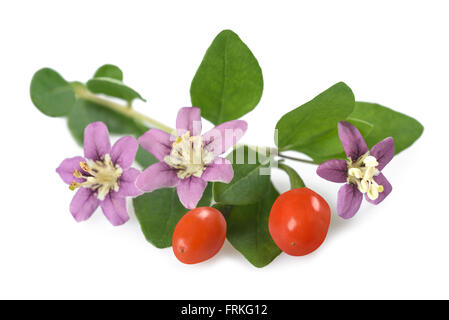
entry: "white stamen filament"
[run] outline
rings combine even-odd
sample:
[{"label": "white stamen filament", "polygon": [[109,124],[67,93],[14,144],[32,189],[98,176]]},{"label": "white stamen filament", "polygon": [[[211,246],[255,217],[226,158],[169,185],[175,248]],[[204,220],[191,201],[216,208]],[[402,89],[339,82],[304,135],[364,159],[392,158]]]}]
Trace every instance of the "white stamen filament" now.
[{"label": "white stamen filament", "polygon": [[364,163],[366,167],[374,167],[378,166],[378,163],[376,158],[372,156],[368,156],[363,160],[363,164]]},{"label": "white stamen filament", "polygon": [[357,179],[361,179],[363,176],[362,171],[358,168],[350,168],[348,171],[349,175],[356,177]]},{"label": "white stamen filament", "polygon": [[89,188],[95,191],[99,200],[104,200],[111,190],[118,191],[119,187],[118,181],[123,171],[119,165],[115,165],[113,164],[109,154],[106,154],[103,160],[92,161],[87,159],[87,163],[82,161],[80,164],[81,169],[87,173],[87,176],[81,175],[83,174],[76,169],[73,173],[73,177],[85,179],[85,181],[81,183],[74,182],[70,185],[70,189],[74,190],[80,187]]},{"label": "white stamen filament", "polygon": [[379,193],[383,192],[384,188],[380,185],[378,185],[374,179],[374,177],[379,175],[380,171],[376,168],[379,164],[377,160],[374,156],[369,155],[369,151],[354,162],[350,158],[348,161],[348,175],[347,182],[352,183],[357,185],[359,191],[364,194],[366,193],[371,200],[375,200],[379,197]]},{"label": "white stamen filament", "polygon": [[188,131],[181,136],[177,137],[176,141],[173,143],[170,155],[165,156],[164,160],[166,164],[173,168],[178,169],[177,175],[180,179],[184,179],[193,176],[198,178],[202,176],[203,172],[214,159],[214,154],[204,148],[201,136],[190,136],[190,132]]}]

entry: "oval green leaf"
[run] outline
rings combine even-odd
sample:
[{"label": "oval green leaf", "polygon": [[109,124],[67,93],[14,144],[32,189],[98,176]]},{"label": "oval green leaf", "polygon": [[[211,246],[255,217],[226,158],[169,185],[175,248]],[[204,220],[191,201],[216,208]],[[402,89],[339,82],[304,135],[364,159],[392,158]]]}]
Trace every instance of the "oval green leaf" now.
[{"label": "oval green leaf", "polygon": [[43,68],[35,73],[32,79],[30,87],[30,94],[33,104],[43,113],[52,117],[60,117],[69,114],[73,107],[76,99],[74,91],[70,84],[55,71],[49,68]]},{"label": "oval green leaf", "polygon": [[136,98],[145,101],[138,92],[122,83],[122,82],[116,79],[104,77],[97,77],[89,80],[86,85],[89,90],[94,93],[104,94],[110,96],[125,100],[129,103]]},{"label": "oval green leaf", "polygon": [[257,203],[245,206],[234,206],[227,208],[227,212],[225,216],[227,223],[227,238],[234,248],[236,248],[250,263],[259,268],[266,266],[274,260],[281,252],[272,239],[268,229],[268,221],[270,212],[273,204],[279,194],[270,182],[262,200]]},{"label": "oval green leaf", "polygon": [[284,115],[278,122],[276,126],[277,134],[277,139],[276,144],[281,151],[290,150],[301,151],[301,147],[308,145],[323,136],[328,134],[336,128],[339,121],[346,119],[353,111],[355,102],[352,90],[345,83],[341,82],[334,85],[310,101]]},{"label": "oval green leaf", "polygon": [[204,118],[215,124],[219,124],[231,120],[237,119],[254,109],[260,100],[262,95],[263,87],[263,78],[261,69],[256,59],[245,43],[242,42],[238,35],[230,30],[225,30],[218,34],[207,51],[199,67],[191,84],[190,90],[192,105],[199,107]]},{"label": "oval green leaf", "polygon": [[238,205],[244,205],[254,203],[263,198],[270,182],[270,174],[261,174],[269,170],[270,162],[269,158],[245,146],[236,149],[227,157],[233,164],[234,176],[233,180],[229,184],[217,182],[213,184],[214,198],[216,202],[225,204]]},{"label": "oval green leaf", "polygon": [[123,81],[123,73],[121,69],[114,65],[110,64],[106,64],[97,69],[97,70],[94,75],[94,78],[99,78],[103,77],[115,79],[121,81]]},{"label": "oval green leaf", "polygon": [[351,118],[359,119],[370,123],[374,126],[370,133],[366,136],[365,140],[370,148],[380,141],[388,137],[393,137],[395,145],[395,153],[397,154],[410,146],[422,135],[424,128],[422,124],[415,119],[411,117],[378,104],[362,102],[356,102]]},{"label": "oval green leaf", "polygon": [[[155,246],[159,248],[166,248],[171,246],[173,233],[177,223],[189,210],[184,207],[179,201],[176,188],[164,188],[145,194],[133,199],[134,210],[141,227],[143,233],[146,239]],[[212,190],[210,183],[205,190],[204,194],[197,207],[206,206],[211,206]]]}]

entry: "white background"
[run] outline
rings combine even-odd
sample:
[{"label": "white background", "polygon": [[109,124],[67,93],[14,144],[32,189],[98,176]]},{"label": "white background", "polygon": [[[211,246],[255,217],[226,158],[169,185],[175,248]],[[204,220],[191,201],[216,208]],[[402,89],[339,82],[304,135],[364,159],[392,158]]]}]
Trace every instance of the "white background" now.
[{"label": "white background", "polygon": [[[302,298],[449,298],[449,239],[447,121],[448,111],[449,8],[446,1],[234,1],[41,1],[6,1],[0,8],[0,60],[1,120],[0,298],[247,298],[293,299]],[[135,108],[173,127],[178,107],[189,105],[190,82],[207,48],[217,33],[228,28],[237,32],[258,58],[264,74],[264,94],[258,107],[244,118],[250,125],[243,143],[272,145],[275,122],[286,112],[300,105],[338,81],[344,81],[353,89],[357,100],[377,102],[417,118],[426,127],[422,138],[392,161],[384,171],[394,186],[392,194],[378,207],[365,204],[353,220],[345,221],[335,215],[337,185],[316,177],[314,166],[292,164],[301,174],[308,185],[327,199],[333,211],[331,226],[325,243],[313,254],[303,257],[280,256],[264,269],[254,268],[228,242],[215,258],[203,264],[188,267],[178,262],[170,249],[160,250],[146,242],[133,213],[129,222],[122,227],[112,227],[99,210],[88,222],[76,223],[67,210],[73,194],[54,171],[63,158],[81,154],[66,128],[65,120],[46,117],[33,106],[29,98],[29,83],[34,72],[42,67],[53,67],[68,80],[86,81],[100,64],[113,63],[124,69],[125,81],[148,99],[148,103],[138,102]],[[288,189],[287,177],[276,171],[275,183],[282,192]]]}]

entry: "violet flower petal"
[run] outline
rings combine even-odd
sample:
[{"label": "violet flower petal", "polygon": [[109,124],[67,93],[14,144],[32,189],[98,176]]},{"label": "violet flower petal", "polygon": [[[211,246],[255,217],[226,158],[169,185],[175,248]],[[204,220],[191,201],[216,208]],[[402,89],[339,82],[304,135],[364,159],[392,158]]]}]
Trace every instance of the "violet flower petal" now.
[{"label": "violet flower petal", "polygon": [[207,181],[211,181],[213,182],[218,181],[226,183],[230,183],[232,181],[234,174],[233,168],[231,163],[228,159],[220,158],[215,160],[209,165],[203,173],[201,179]]},{"label": "violet flower petal", "polygon": [[349,123],[341,120],[338,124],[338,131],[340,139],[344,149],[347,156],[354,161],[364,154],[369,151],[366,143],[359,131],[356,127]]},{"label": "violet flower petal", "polygon": [[365,199],[369,202],[375,205],[379,204],[381,202],[390,194],[392,190],[392,186],[385,176],[381,173],[379,175],[374,177],[374,181],[378,184],[383,186],[384,189],[383,192],[380,192],[378,198],[375,200],[371,200],[365,193]]},{"label": "violet flower petal", "polygon": [[394,156],[395,152],[394,141],[392,137],[389,137],[379,142],[371,148],[370,155],[374,156],[377,160],[379,164],[376,168],[380,171],[389,163]]},{"label": "violet flower petal", "polygon": [[117,191],[117,195],[121,197],[135,197],[143,193],[142,192],[142,191],[137,188],[136,184],[136,180],[140,173],[140,171],[134,168],[130,168],[126,170],[125,170],[120,177],[119,182],[119,190]]},{"label": "violet flower petal", "polygon": [[325,162],[318,166],[317,171],[316,171],[319,176],[329,181],[340,183],[346,182],[347,178],[347,162],[344,160],[337,159],[333,159]]},{"label": "violet flower petal", "polygon": [[76,193],[71,202],[70,207],[70,212],[77,222],[80,222],[88,219],[92,215],[99,205],[100,203],[94,191],[88,188],[80,188]]},{"label": "violet flower petal", "polygon": [[345,219],[351,218],[356,214],[360,207],[362,202],[363,197],[362,193],[358,190],[356,185],[352,184],[345,184],[339,189],[338,193],[337,208],[337,212],[339,216]]},{"label": "violet flower petal", "polygon": [[81,178],[75,178],[72,173],[76,170],[77,170],[82,173],[86,173],[80,168],[80,162],[82,162],[86,160],[82,157],[78,156],[76,157],[68,158],[62,161],[60,165],[56,170],[56,171],[60,176],[62,179],[66,184],[70,184],[74,181],[80,183],[81,183],[85,180]]},{"label": "violet flower petal", "polygon": [[245,133],[248,126],[246,121],[240,120],[232,120],[219,125],[207,132],[202,136],[205,148],[209,151],[214,153],[215,156],[221,155],[238,142]]},{"label": "violet flower petal", "polygon": [[112,148],[111,153],[111,159],[113,163],[120,166],[124,170],[128,169],[132,164],[135,158],[138,149],[138,145],[137,140],[133,137],[129,136],[125,136],[116,141]]},{"label": "violet flower petal", "polygon": [[106,126],[103,122],[93,122],[86,127],[84,133],[84,154],[86,158],[94,161],[98,160],[102,160],[104,155],[110,153],[111,149],[109,134],[108,130]]},{"label": "violet flower petal", "polygon": [[163,162],[158,163],[154,164],[149,167],[137,176],[136,185],[140,190],[147,192],[151,192],[157,189],[167,187],[172,187],[177,185],[179,180],[177,176],[176,171]]},{"label": "violet flower petal", "polygon": [[172,147],[172,145],[175,139],[173,136],[166,132],[158,129],[150,129],[138,139],[139,144],[146,150],[154,156],[160,161],[163,161],[164,157],[170,154]]},{"label": "violet flower petal", "polygon": [[200,178],[195,177],[191,176],[193,177],[182,179],[180,180],[177,186],[177,190],[178,196],[181,202],[186,208],[190,209],[194,209],[197,205],[202,196],[205,189],[207,185],[207,181]]},{"label": "violet flower petal", "polygon": [[120,197],[113,193],[109,193],[106,197],[104,201],[102,201],[101,206],[104,214],[113,226],[121,225],[128,221],[129,217],[126,206],[126,198]]},{"label": "violet flower petal", "polygon": [[197,136],[201,134],[202,126],[200,109],[196,107],[182,107],[178,112],[176,122],[177,133],[179,137],[187,131],[190,131],[190,136]]}]

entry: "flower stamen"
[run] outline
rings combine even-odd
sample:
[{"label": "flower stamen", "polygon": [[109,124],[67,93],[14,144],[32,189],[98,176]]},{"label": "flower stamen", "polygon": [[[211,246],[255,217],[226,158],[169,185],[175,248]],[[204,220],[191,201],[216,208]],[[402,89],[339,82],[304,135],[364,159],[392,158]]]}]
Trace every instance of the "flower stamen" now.
[{"label": "flower stamen", "polygon": [[372,156],[367,152],[354,162],[349,158],[347,162],[348,166],[348,173],[347,182],[349,183],[356,184],[360,192],[366,194],[371,200],[375,200],[379,197],[379,193],[384,191],[383,185],[378,185],[374,179],[374,177],[379,175],[380,171],[376,168],[379,164],[376,158]]},{"label": "flower stamen", "polygon": [[74,170],[73,175],[74,177],[78,178],[82,178],[83,177],[81,173],[77,170]]},{"label": "flower stamen", "polygon": [[114,165],[109,154],[106,154],[103,160],[91,161],[93,160],[87,160],[87,162],[80,162],[80,167],[87,175],[83,175],[79,170],[74,170],[73,175],[76,178],[86,180],[81,183],[74,181],[68,186],[72,190],[82,187],[91,189],[97,192],[97,198],[100,200],[104,200],[111,190],[118,191],[119,189],[119,185],[118,181],[123,171],[119,165]]},{"label": "flower stamen", "polygon": [[74,181],[69,185],[69,189],[73,191],[74,190],[80,187],[80,184]]},{"label": "flower stamen", "polygon": [[172,145],[171,154],[164,157],[164,162],[171,167],[178,170],[177,175],[181,180],[192,176],[200,178],[207,167],[214,159],[214,154],[204,148],[201,136],[190,136],[190,132],[186,131],[182,136],[178,136]]}]

